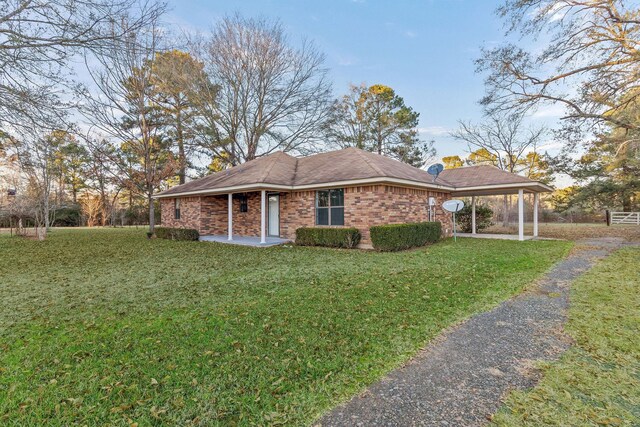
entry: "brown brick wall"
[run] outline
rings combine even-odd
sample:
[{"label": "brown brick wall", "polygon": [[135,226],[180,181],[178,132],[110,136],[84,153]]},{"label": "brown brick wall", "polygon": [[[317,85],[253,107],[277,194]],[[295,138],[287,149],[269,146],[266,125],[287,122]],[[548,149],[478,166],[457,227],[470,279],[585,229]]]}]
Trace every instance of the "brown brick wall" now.
[{"label": "brown brick wall", "polygon": [[[442,222],[444,235],[450,235],[452,231],[451,215],[443,211],[442,202],[451,198],[449,193],[384,185],[345,187],[345,227],[356,227],[362,232],[362,246],[370,246],[369,227],[373,225],[424,221],[428,221],[428,197],[437,197],[434,220]],[[181,221],[173,220],[173,199],[161,199],[162,218],[162,224],[171,227],[197,228],[202,235],[211,234],[227,235],[227,195],[218,195],[199,198],[183,198],[181,203]],[[302,226],[315,227],[315,190],[280,193],[280,234],[282,238],[295,239],[295,230]],[[240,201],[236,196],[233,200],[233,235],[246,236],[260,236],[260,192],[245,193],[248,198],[248,212],[240,213]]]},{"label": "brown brick wall", "polygon": [[[442,222],[444,235],[450,235],[452,229],[451,216],[442,210],[441,203],[451,198],[449,193],[438,192],[383,185],[349,187],[345,188],[345,227],[357,227],[363,235],[362,243],[364,247],[370,245],[369,226],[376,225],[398,223],[428,221],[428,197],[436,197],[437,201],[434,220]],[[281,199],[281,233],[282,237],[294,239],[296,229],[304,226],[311,227],[315,226],[315,191],[286,193]]]},{"label": "brown brick wall", "polygon": [[160,200],[161,212],[161,225],[166,227],[179,228],[189,228],[198,230],[200,229],[201,207],[200,197],[182,197],[180,204],[180,219],[175,219],[174,208],[175,198],[164,198]]}]

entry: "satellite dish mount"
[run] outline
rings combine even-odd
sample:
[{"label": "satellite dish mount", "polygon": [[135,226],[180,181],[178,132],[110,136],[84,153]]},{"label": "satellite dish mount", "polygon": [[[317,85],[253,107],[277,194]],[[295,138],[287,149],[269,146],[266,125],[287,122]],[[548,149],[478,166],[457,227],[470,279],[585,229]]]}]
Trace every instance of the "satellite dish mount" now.
[{"label": "satellite dish mount", "polygon": [[453,228],[454,242],[457,241],[456,230],[456,213],[463,209],[465,203],[461,200],[454,199],[446,201],[442,204],[443,209],[447,211],[452,213],[453,219]]}]

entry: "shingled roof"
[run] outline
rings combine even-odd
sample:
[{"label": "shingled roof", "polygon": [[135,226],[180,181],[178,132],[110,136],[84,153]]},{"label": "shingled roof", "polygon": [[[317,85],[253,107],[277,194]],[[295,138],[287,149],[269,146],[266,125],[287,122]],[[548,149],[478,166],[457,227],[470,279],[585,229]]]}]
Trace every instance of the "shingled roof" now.
[{"label": "shingled roof", "polygon": [[289,190],[320,187],[324,185],[355,185],[361,183],[387,182],[403,185],[439,189],[452,192],[465,187],[488,185],[517,184],[536,184],[535,181],[488,166],[474,166],[443,171],[436,180],[425,171],[385,156],[354,148],[338,150],[299,158],[280,152],[256,159],[220,172],[172,188],[158,194],[157,197],[167,197],[175,195],[204,194],[222,193],[226,191],[247,191],[261,189]]}]

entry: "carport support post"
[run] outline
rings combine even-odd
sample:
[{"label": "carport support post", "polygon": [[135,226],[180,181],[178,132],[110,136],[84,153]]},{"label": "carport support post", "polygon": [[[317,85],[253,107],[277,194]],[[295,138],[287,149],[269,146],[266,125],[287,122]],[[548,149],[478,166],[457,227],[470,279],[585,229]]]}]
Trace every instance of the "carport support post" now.
[{"label": "carport support post", "polygon": [[263,244],[266,243],[266,191],[262,189],[261,194],[261,242],[259,242]]},{"label": "carport support post", "polygon": [[233,202],[232,193],[229,193],[228,196],[228,240],[231,241],[233,240],[233,212],[232,214],[233,208]]},{"label": "carport support post", "polygon": [[539,193],[534,193],[533,210],[533,237],[538,237],[538,221],[539,199]]},{"label": "carport support post", "polygon": [[472,234],[476,235],[476,196],[472,196],[472,215],[471,213],[472,219]]},{"label": "carport support post", "polygon": [[523,241],[524,239],[524,190],[519,188],[518,193],[518,240]]}]

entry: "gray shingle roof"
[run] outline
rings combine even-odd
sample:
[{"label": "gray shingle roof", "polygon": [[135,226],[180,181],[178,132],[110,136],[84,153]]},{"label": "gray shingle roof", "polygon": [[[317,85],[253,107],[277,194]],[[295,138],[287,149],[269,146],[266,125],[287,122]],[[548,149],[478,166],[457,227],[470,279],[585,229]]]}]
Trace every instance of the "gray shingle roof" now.
[{"label": "gray shingle roof", "polygon": [[254,186],[259,187],[271,186],[282,187],[290,187],[319,185],[330,183],[380,178],[381,182],[392,179],[415,182],[421,186],[430,185],[452,190],[463,187],[520,183],[535,183],[524,177],[506,172],[491,166],[476,166],[453,169],[443,171],[437,180],[423,170],[384,156],[355,148],[338,150],[299,158],[280,152],[256,159],[220,172],[171,188],[157,195],[166,196],[176,194],[214,192],[219,189]]}]

